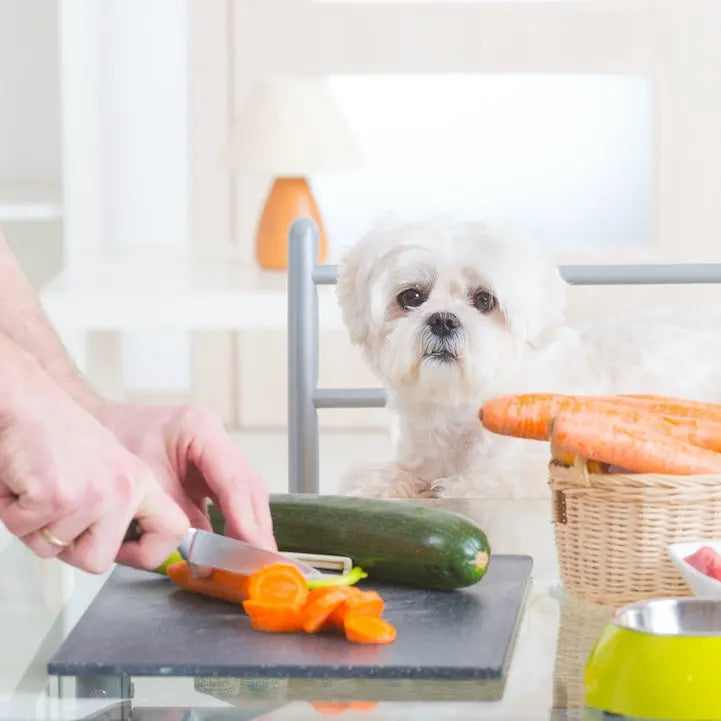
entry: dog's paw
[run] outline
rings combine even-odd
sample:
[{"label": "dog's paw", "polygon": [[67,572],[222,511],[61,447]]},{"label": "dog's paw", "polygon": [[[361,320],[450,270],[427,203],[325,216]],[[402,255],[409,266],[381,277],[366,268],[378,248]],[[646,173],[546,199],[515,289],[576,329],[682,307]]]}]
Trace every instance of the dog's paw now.
[{"label": "dog's paw", "polygon": [[437,496],[429,483],[418,478],[411,473],[394,463],[390,463],[379,466],[365,466],[352,470],[343,480],[341,484],[341,492],[345,495],[360,497],[381,498],[432,498]]},{"label": "dog's paw", "polygon": [[431,488],[432,492],[436,498],[455,498],[459,497],[459,479],[456,475],[452,477],[444,477],[434,480],[431,484]]}]

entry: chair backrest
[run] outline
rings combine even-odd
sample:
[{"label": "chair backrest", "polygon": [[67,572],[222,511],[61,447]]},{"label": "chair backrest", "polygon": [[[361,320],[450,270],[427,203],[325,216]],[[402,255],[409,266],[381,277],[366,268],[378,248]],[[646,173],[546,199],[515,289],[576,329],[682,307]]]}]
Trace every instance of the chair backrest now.
[{"label": "chair backrest", "polygon": [[[322,408],[384,407],[387,394],[381,389],[343,388],[318,389],[318,358],[319,338],[317,285],[334,285],[338,278],[338,267],[330,265],[316,265],[319,231],[313,220],[304,218],[294,221],[289,233],[288,302],[288,397],[289,493],[319,493],[319,437],[317,409]],[[683,264],[589,265],[568,265],[559,267],[562,277],[571,285],[693,284],[721,283],[721,263]]]}]

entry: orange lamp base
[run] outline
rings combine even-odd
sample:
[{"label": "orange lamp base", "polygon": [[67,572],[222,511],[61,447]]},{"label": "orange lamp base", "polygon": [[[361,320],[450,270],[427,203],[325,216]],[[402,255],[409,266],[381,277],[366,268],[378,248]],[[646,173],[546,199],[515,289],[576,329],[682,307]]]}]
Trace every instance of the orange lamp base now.
[{"label": "orange lamp base", "polygon": [[285,270],[288,266],[288,233],[293,222],[300,217],[311,217],[319,227],[319,236],[318,263],[324,263],[327,252],[327,241],[325,229],[316,203],[305,178],[279,178],[274,181],[259,222],[256,238],[256,259],[261,268],[275,270]]}]

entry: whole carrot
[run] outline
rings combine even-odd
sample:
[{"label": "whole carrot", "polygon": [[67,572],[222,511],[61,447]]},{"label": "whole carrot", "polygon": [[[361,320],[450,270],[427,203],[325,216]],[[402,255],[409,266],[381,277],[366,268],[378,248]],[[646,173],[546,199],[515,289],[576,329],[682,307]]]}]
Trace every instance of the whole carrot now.
[{"label": "whole carrot", "polygon": [[484,428],[497,434],[544,441],[549,439],[549,424],[552,418],[562,412],[573,411],[595,408],[613,408],[613,401],[611,397],[578,396],[548,393],[528,393],[522,394],[497,396],[485,402],[479,411],[479,417]]},{"label": "whole carrot", "polygon": [[669,416],[721,421],[721,404],[710,403],[689,399],[648,394],[623,394],[614,397],[618,403],[650,412]]},{"label": "whole carrot", "polygon": [[195,577],[192,573],[188,562],[182,561],[168,565],[167,575],[177,585],[190,591],[237,603],[250,599],[259,601],[294,604],[303,604],[308,595],[307,581],[297,568],[289,564],[272,564],[261,569],[250,575],[242,575],[219,569],[214,569],[209,577]]},{"label": "whole carrot", "polygon": [[189,591],[240,604],[249,597],[249,577],[223,572],[219,580],[217,574],[214,570],[210,577],[197,577],[193,575],[189,564],[185,560],[168,565],[166,572],[169,578],[178,586]]},{"label": "whole carrot", "polygon": [[655,428],[632,422],[624,418],[596,412],[560,413],[552,422],[551,438],[554,446],[562,452],[605,463],[639,473],[656,473],[674,475],[721,474],[721,453],[702,448],[664,433]]}]

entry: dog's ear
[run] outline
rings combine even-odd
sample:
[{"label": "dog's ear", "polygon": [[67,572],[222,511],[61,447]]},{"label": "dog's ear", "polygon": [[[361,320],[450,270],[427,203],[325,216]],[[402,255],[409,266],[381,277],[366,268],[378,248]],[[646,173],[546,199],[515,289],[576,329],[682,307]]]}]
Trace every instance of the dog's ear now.
[{"label": "dog's ear", "polygon": [[346,251],[339,265],[339,274],[336,290],[336,294],[342,314],[343,321],[347,329],[351,341],[355,344],[363,344],[367,338],[370,326],[369,307],[369,286],[372,269],[372,260],[369,256],[368,249],[368,240],[364,238]]}]

